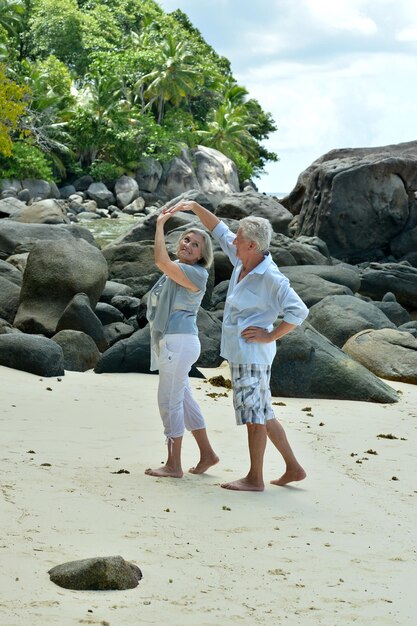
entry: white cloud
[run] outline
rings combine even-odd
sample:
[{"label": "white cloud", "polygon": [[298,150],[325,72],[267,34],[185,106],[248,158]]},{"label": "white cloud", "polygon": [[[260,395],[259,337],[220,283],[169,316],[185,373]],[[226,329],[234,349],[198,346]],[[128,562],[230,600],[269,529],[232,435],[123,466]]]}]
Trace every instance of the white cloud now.
[{"label": "white cloud", "polygon": [[338,30],[355,31],[363,35],[373,35],[379,30],[374,20],[365,15],[366,7],[367,3],[366,0],[304,0],[306,7],[310,11],[311,17],[325,27],[329,27]]}]

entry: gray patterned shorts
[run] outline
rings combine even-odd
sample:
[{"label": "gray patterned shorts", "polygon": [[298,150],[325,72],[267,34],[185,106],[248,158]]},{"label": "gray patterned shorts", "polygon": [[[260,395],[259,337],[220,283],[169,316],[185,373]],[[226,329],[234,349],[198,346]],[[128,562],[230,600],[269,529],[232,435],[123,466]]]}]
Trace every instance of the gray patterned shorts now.
[{"label": "gray patterned shorts", "polygon": [[233,401],[236,419],[236,423],[239,425],[250,423],[257,424],[265,424],[267,420],[275,418],[271,403],[270,380],[271,369],[269,365],[233,364],[229,362],[233,392]]}]

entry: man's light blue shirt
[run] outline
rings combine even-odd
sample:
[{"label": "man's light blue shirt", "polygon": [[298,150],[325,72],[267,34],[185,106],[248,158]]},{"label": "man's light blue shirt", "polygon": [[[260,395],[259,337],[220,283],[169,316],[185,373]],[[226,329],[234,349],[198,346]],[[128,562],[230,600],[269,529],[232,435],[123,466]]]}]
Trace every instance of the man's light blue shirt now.
[{"label": "man's light blue shirt", "polygon": [[222,221],[213,229],[212,234],[229,258],[234,268],[229,284],[224,311],[221,347],[221,356],[231,363],[238,364],[271,365],[276,353],[276,342],[264,343],[248,343],[241,336],[241,331],[250,326],[255,326],[271,331],[274,323],[279,316],[283,316],[283,320],[291,324],[300,325],[308,315],[308,310],[305,304],[291,287],[288,279],[281,273],[269,254],[246,276],[238,283],[239,276],[243,265],[236,255],[236,249],[233,243],[236,236]]}]

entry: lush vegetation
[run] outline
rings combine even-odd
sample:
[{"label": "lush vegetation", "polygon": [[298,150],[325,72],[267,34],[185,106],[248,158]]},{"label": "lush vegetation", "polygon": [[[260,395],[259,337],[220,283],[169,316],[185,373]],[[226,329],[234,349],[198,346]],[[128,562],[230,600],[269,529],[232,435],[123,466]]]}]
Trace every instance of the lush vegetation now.
[{"label": "lush vegetation", "polygon": [[193,147],[200,144],[218,149],[236,162],[241,180],[259,175],[267,161],[276,160],[276,155],[267,151],[260,143],[276,128],[273,120],[233,77],[229,61],[215,53],[181,10],[167,15],[154,0],[0,0],[0,177],[38,177],[61,180],[87,172],[98,178],[112,178],[124,172],[134,172],[143,156],[152,156],[163,161],[178,155],[185,146]]}]

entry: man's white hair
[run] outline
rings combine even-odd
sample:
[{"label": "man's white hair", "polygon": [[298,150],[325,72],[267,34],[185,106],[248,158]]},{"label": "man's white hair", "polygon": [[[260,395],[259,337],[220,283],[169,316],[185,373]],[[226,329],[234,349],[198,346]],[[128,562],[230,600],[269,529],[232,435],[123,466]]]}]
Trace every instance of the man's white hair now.
[{"label": "man's white hair", "polygon": [[268,251],[273,231],[270,223],[267,219],[260,217],[250,216],[244,218],[239,221],[239,228],[241,229],[243,237],[247,240],[253,241],[256,245],[258,252],[263,253]]}]

